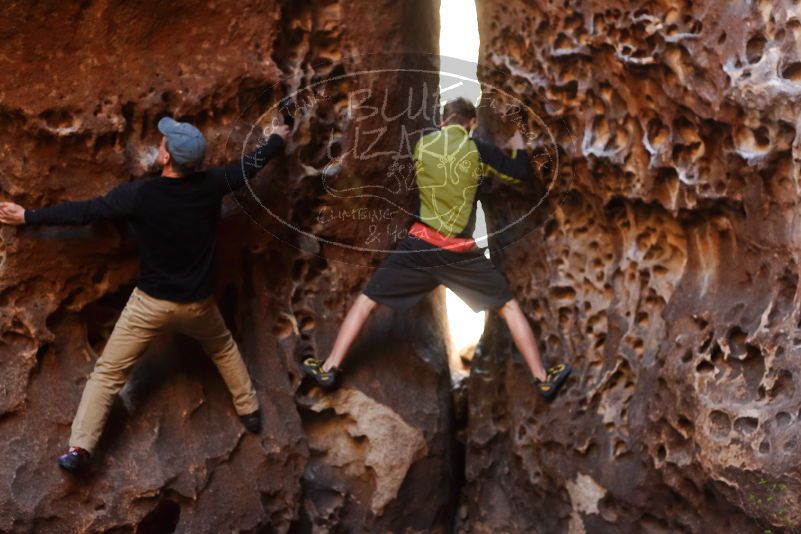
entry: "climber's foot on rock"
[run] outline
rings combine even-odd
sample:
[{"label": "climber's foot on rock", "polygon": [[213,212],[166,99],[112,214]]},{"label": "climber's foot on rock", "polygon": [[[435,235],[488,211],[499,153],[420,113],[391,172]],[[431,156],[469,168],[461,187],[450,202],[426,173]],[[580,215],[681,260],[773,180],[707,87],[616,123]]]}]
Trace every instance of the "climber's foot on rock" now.
[{"label": "climber's foot on rock", "polygon": [[322,387],[329,390],[335,388],[337,368],[333,368],[328,371],[323,371],[323,363],[314,357],[312,356],[307,356],[302,361],[301,366],[305,374],[311,377]]},{"label": "climber's foot on rock", "polygon": [[240,420],[247,431],[254,434],[258,434],[261,429],[261,415],[260,410],[257,410],[251,414],[239,415]]},{"label": "climber's foot on rock", "polygon": [[559,364],[548,369],[546,381],[536,380],[536,387],[541,396],[549,400],[554,398],[565,381],[573,370],[569,364]]},{"label": "climber's foot on rock", "polygon": [[90,453],[83,449],[76,447],[70,447],[67,453],[58,458],[58,463],[61,468],[72,473],[79,473],[85,471],[90,462]]}]

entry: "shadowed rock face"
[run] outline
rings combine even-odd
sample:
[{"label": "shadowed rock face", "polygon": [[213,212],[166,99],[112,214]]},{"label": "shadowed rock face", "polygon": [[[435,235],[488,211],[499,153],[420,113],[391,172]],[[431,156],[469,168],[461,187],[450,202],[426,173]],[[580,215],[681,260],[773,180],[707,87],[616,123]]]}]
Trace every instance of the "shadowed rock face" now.
[{"label": "shadowed rock face", "polygon": [[[282,532],[447,530],[453,516],[454,487],[450,397],[441,295],[430,298],[407,316],[377,315],[352,357],[361,363],[345,378],[340,396],[326,398],[302,381],[297,359],[299,347],[312,347],[323,357],[350,301],[380,257],[303,239],[278,219],[346,244],[363,242],[371,229],[357,218],[317,217],[322,210],[385,207],[338,197],[326,191],[320,175],[333,156],[354,146],[358,118],[347,109],[349,91],[363,89],[389,94],[387,110],[402,109],[409,95],[396,99],[392,90],[416,76],[387,73],[346,80],[325,95],[319,87],[310,108],[297,113],[288,154],[269,166],[252,185],[272,215],[261,209],[247,193],[226,201],[219,245],[218,301],[250,368],[264,413],[264,431],[257,437],[244,433],[218,372],[192,341],[165,335],[145,354],[113,410],[91,475],[79,480],[59,472],[54,459],[63,451],[82,388],[136,280],[135,244],[123,224],[107,223],[81,228],[1,228],[0,271],[0,532]],[[436,52],[437,8],[427,2],[295,1],[248,1],[178,4],[161,2],[5,3],[0,10],[0,77],[0,183],[3,197],[30,207],[93,197],[146,173],[160,139],[154,125],[165,114],[192,121],[203,130],[209,143],[208,165],[238,159],[251,124],[271,119],[260,116],[282,97],[319,81],[380,67],[394,69],[416,65],[405,51]],[[381,185],[387,179],[385,162],[354,158],[341,165],[338,179]],[[383,222],[404,225],[407,217],[399,210]],[[382,143],[399,144],[395,130]],[[421,115],[406,125],[422,125]]]},{"label": "shadowed rock face", "polygon": [[[482,49],[481,82],[516,94],[547,122],[559,148],[560,164],[547,204],[501,253],[496,239],[496,252],[541,337],[541,347],[548,360],[566,359],[576,368],[565,393],[549,406],[536,398],[519,356],[513,356],[505,328],[493,318],[474,362],[469,388],[470,419],[462,528],[471,532],[757,532],[778,527],[791,533],[801,530],[799,470],[799,404],[797,182],[798,29],[801,12],[795,2],[571,2],[478,2]],[[496,192],[488,219],[496,229],[527,207],[519,198]],[[548,184],[555,170],[545,166],[543,173]],[[485,125],[498,120],[485,111]],[[533,133],[543,130],[530,120]]]}]

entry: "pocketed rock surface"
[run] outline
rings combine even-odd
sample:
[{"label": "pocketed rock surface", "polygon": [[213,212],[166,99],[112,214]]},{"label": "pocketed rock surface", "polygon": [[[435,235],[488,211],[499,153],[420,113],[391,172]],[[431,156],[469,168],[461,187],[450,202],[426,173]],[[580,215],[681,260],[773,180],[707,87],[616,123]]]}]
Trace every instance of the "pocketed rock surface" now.
[{"label": "pocketed rock surface", "polygon": [[[619,2],[478,1],[483,83],[496,89],[495,108],[484,110],[487,122],[520,98],[533,136],[549,140],[532,116],[542,117],[559,153],[537,139],[531,143],[544,155],[543,184],[551,188],[545,204],[513,235],[495,239],[496,254],[542,339],[541,346],[548,362],[567,361],[575,368],[565,392],[549,405],[538,399],[502,324],[492,320],[472,366],[466,474],[461,532],[801,532],[799,423],[798,174],[799,32],[801,12],[795,2]],[[525,212],[531,202],[497,191],[489,218],[492,231]]]},{"label": "pocketed rock surface", "polygon": [[[86,380],[134,284],[137,267],[134,238],[123,223],[107,222],[84,227],[0,228],[0,326],[0,532],[40,533],[109,532],[306,532],[447,531],[454,515],[455,496],[450,394],[440,297],[431,297],[406,318],[378,316],[355,351],[363,361],[343,379],[340,396],[327,397],[301,377],[298,357],[308,346],[324,357],[347,307],[381,256],[305,239],[289,227],[293,224],[337,242],[363,244],[371,229],[357,218],[333,217],[334,211],[386,208],[328,194],[321,178],[330,151],[346,152],[354,145],[356,116],[348,112],[348,91],[362,89],[388,95],[388,111],[404,106],[409,95],[396,98],[392,90],[404,75],[389,73],[347,79],[348,75],[382,66],[391,70],[409,66],[405,51],[436,52],[437,14],[428,2],[293,1],[249,0],[234,2],[33,3],[7,1],[0,9],[0,184],[3,198],[31,207],[94,197],[148,172],[158,147],[157,119],[167,114],[194,122],[208,138],[208,165],[237,161],[252,125],[270,124],[279,100],[303,87],[338,76],[346,79],[315,99],[295,99],[293,135],[286,153],[251,182],[270,214],[246,192],[226,201],[218,248],[219,280],[216,298],[254,378],[263,412],[263,431],[258,437],[244,432],[216,369],[193,341],[165,335],[143,356],[113,409],[89,474],[78,479],[57,469],[55,458],[66,450],[69,427]],[[387,173],[376,161],[356,158],[341,166],[340,179],[381,184]],[[386,216],[404,226],[403,212]],[[395,130],[382,142],[398,145]],[[368,11],[372,23],[361,24]]]}]

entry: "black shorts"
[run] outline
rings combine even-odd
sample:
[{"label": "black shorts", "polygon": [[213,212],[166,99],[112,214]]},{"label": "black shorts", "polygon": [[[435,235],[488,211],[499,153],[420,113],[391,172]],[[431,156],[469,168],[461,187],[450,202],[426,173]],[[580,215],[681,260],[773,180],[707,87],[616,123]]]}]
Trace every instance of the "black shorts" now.
[{"label": "black shorts", "polygon": [[484,255],[484,249],[467,252],[456,252],[444,250],[413,236],[407,236],[381,265],[368,283],[363,293],[373,300],[399,311],[407,310],[429,292],[441,284],[451,289],[476,312],[500,308],[514,297],[501,271]]}]

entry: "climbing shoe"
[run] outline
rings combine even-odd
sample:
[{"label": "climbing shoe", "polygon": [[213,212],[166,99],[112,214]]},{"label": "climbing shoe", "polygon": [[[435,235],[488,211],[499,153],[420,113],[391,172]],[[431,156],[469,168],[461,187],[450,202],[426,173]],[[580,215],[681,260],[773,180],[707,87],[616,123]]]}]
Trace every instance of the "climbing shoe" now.
[{"label": "climbing shoe", "polygon": [[239,415],[240,420],[247,431],[257,435],[261,429],[261,417],[260,410],[257,410],[251,414]]},{"label": "climbing shoe", "polygon": [[331,389],[334,387],[336,379],[337,368],[333,368],[329,371],[324,371],[322,367],[323,363],[314,357],[309,355],[308,357],[304,358],[301,364],[304,373],[311,377],[321,386],[327,389]]},{"label": "climbing shoe", "polygon": [[70,447],[67,453],[58,458],[58,463],[61,468],[72,473],[77,473],[86,469],[90,462],[90,455],[88,451],[77,447]]},{"label": "climbing shoe", "polygon": [[573,370],[569,364],[559,364],[548,369],[546,379],[545,381],[536,380],[536,385],[537,389],[541,396],[549,400],[554,398],[560,388]]}]

